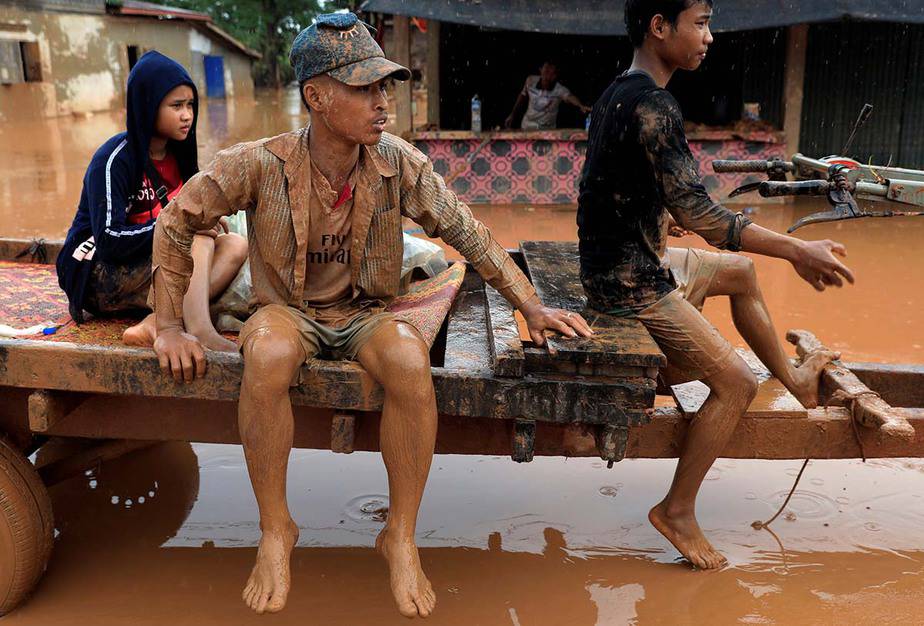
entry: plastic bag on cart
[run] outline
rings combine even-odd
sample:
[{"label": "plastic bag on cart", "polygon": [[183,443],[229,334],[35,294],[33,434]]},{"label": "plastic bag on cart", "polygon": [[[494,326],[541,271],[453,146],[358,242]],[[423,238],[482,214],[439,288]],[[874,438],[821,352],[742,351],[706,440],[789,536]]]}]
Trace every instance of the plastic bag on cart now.
[{"label": "plastic bag on cart", "polygon": [[426,277],[433,277],[449,267],[443,249],[436,244],[426,240],[416,237],[404,232],[403,237],[403,258],[401,272],[401,291],[404,292],[412,280],[415,269],[419,269]]}]

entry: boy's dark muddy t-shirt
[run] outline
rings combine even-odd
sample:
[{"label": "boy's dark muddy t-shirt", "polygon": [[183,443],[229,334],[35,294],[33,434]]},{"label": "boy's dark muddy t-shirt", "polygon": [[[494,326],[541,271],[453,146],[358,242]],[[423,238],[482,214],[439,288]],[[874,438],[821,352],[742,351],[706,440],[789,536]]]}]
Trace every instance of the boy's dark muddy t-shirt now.
[{"label": "boy's dark muddy t-shirt", "polygon": [[658,87],[647,73],[635,71],[619,76],[596,103],[591,118],[586,159],[582,174],[577,218],[582,282],[591,308],[617,315],[632,315],[661,299],[677,287],[665,258],[669,213],[682,228],[694,231],[715,247],[731,250],[739,250],[741,230],[752,222],[740,214],[735,214],[711,199],[703,186],[684,133],[683,119],[678,103],[668,91]]}]

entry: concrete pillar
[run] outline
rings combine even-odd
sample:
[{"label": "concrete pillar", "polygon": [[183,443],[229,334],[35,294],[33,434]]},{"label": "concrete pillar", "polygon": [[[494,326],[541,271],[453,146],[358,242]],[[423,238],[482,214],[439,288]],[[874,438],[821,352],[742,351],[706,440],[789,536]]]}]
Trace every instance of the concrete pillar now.
[{"label": "concrete pillar", "polygon": [[427,124],[439,127],[440,119],[440,22],[435,20],[428,20],[427,63],[426,69],[427,77]]},{"label": "concrete pillar", "polygon": [[[413,130],[412,106],[412,80],[395,82],[396,126],[396,134],[403,136]],[[409,20],[407,16],[393,15],[394,61],[410,69],[411,64],[410,51],[410,37]]]},{"label": "concrete pillar", "polygon": [[798,151],[801,129],[801,123],[804,95],[804,87],[807,45],[809,28],[808,24],[798,24],[788,28],[786,58],[784,77],[784,119],[783,128],[786,145],[786,159]]}]

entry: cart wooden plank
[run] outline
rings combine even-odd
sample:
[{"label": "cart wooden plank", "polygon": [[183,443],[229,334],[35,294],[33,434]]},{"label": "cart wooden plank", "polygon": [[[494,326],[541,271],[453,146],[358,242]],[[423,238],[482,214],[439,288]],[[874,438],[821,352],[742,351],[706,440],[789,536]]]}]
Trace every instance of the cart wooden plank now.
[{"label": "cart wooden plank", "polygon": [[536,241],[522,243],[521,247],[533,284],[545,305],[581,312],[591,325],[596,334],[590,338],[569,339],[550,333],[547,341],[550,360],[567,361],[578,364],[590,364],[608,366],[662,367],[666,362],[665,357],[642,324],[634,319],[619,318],[586,310],[586,300],[580,280],[577,244],[569,242],[551,242]]},{"label": "cart wooden plank", "polygon": [[520,337],[519,329],[512,306],[502,295],[489,285],[484,286],[488,313],[487,317],[492,361],[492,368],[495,375],[507,377],[522,377],[525,369],[525,359],[523,343]]}]

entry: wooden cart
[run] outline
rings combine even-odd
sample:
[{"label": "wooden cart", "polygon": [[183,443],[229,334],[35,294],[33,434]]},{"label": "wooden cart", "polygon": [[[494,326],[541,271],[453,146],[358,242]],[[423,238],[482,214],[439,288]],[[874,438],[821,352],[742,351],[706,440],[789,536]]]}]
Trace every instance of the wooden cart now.
[{"label": "wooden cart", "polygon": [[[665,356],[637,321],[586,313],[596,332],[595,338],[571,340],[551,336],[543,349],[522,341],[512,307],[470,268],[430,354],[440,417],[436,453],[510,455],[514,461],[527,462],[535,455],[598,456],[611,464],[625,457],[676,457],[684,440],[688,419],[703,399],[700,389],[676,391],[677,402],[656,403],[657,377]],[[239,354],[209,353],[206,378],[182,385],[163,375],[152,350],[23,339],[0,340],[0,616],[16,607],[37,583],[50,557],[54,524],[47,487],[99,463],[157,441],[239,443],[236,406],[243,366]],[[805,411],[754,409],[744,416],[723,457],[772,459],[860,457],[888,457],[921,456],[924,442],[924,408],[924,399],[924,366],[830,365],[823,386],[823,397],[837,397],[843,406]],[[291,390],[295,419],[295,446],[346,452],[377,449],[382,392],[357,363],[314,361],[304,366],[303,384]],[[582,311],[585,299],[578,278],[576,244],[526,241],[513,255],[548,305]],[[79,438],[99,441],[96,446],[37,468],[28,458],[50,439]],[[11,260],[30,245],[29,241],[0,240],[0,260]],[[37,260],[52,262],[61,245],[52,243],[32,250]],[[810,348],[811,337],[802,336],[802,348]]]}]

